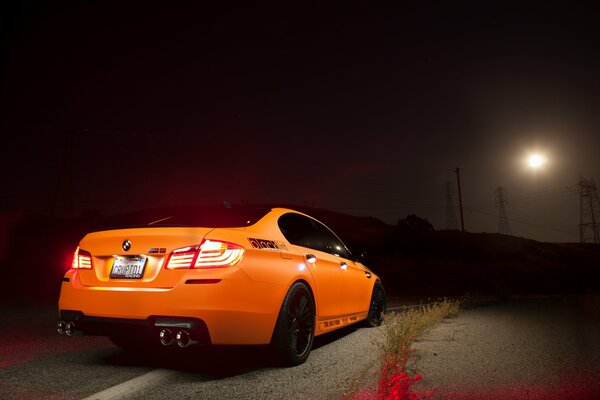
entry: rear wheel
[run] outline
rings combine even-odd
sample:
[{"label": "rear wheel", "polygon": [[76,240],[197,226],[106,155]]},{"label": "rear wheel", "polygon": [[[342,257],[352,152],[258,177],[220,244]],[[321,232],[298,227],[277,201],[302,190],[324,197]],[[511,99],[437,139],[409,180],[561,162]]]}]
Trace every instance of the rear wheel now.
[{"label": "rear wheel", "polygon": [[279,313],[273,336],[272,344],[277,360],[284,365],[291,366],[302,364],[307,359],[312,347],[314,336],[315,314],[314,302],[311,294],[307,286],[303,283],[297,282],[291,286],[284,300]]},{"label": "rear wheel", "polygon": [[365,326],[373,327],[380,326],[383,320],[383,318],[386,308],[386,303],[385,292],[382,285],[378,282],[376,282],[373,289],[369,311],[368,316],[365,322]]}]

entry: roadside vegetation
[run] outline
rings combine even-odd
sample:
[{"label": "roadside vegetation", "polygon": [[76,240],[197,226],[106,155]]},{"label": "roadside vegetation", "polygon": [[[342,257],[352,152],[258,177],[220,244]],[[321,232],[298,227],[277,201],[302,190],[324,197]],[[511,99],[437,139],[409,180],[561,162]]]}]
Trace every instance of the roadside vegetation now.
[{"label": "roadside vegetation", "polygon": [[444,299],[437,302],[413,308],[403,312],[387,314],[385,318],[383,339],[378,344],[381,362],[379,381],[377,391],[370,393],[358,393],[353,400],[424,400],[431,398],[431,393],[423,392],[415,392],[411,390],[411,386],[421,379],[411,362],[413,355],[412,344],[429,329],[445,318],[455,316],[459,311],[461,303],[457,300]]}]

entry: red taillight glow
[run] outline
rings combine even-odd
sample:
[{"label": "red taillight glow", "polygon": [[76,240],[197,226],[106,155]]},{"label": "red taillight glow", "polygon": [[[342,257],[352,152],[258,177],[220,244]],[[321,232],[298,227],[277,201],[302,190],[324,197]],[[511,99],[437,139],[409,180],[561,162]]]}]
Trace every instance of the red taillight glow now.
[{"label": "red taillight glow", "polygon": [[242,258],[244,250],[241,246],[232,243],[209,240],[205,240],[198,246],[182,248],[174,250],[170,255],[166,265],[166,269],[179,269],[223,267],[228,267],[236,265]]},{"label": "red taillight glow", "polygon": [[173,250],[169,257],[167,264],[167,269],[191,268],[192,265],[197,254],[197,250],[196,246],[194,247],[187,247]]},{"label": "red taillight glow", "polygon": [[72,263],[71,267],[75,269],[79,268],[78,267],[78,259],[79,247],[77,247],[74,252],[73,256]]},{"label": "red taillight glow", "polygon": [[231,243],[206,240],[200,246],[200,252],[196,260],[195,266],[196,268],[209,267],[219,267],[232,266],[236,264],[241,260],[244,251],[242,247]]},{"label": "red taillight glow", "polygon": [[92,262],[91,253],[88,252],[77,247],[73,255],[72,268],[77,269],[92,269]]}]

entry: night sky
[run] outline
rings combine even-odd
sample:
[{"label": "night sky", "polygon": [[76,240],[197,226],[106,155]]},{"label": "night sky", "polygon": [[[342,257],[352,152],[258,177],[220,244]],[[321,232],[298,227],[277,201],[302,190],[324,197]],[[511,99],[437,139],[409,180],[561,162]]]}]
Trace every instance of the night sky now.
[{"label": "night sky", "polygon": [[[1,211],[75,216],[88,209],[105,215],[151,206],[223,202],[242,203],[295,203],[333,209],[356,215],[370,215],[391,223],[412,213],[428,219],[438,229],[446,228],[446,180],[456,184],[455,168],[460,166],[467,231],[498,231],[498,209],[494,202],[494,189],[504,186],[508,199],[507,209],[513,235],[548,241],[578,241],[579,210],[578,176],[600,180],[600,83],[599,8],[572,4],[463,2],[404,2],[391,7],[369,2],[283,2],[248,4],[194,2],[196,6],[141,3],[20,2],[1,8],[0,120],[3,144],[0,165],[2,173]],[[549,163],[538,172],[526,167],[525,156],[535,150],[545,154]]]}]

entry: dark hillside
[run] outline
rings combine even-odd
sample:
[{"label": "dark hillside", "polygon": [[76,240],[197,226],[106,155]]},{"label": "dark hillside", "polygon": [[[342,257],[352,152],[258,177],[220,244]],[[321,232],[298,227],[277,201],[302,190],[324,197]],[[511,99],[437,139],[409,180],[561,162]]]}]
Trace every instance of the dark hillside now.
[{"label": "dark hillside", "polygon": [[600,290],[600,245],[585,243],[546,243],[518,237],[485,233],[461,233],[457,231],[435,231],[427,221],[415,216],[409,216],[399,221],[394,227],[372,218],[354,217],[326,210],[304,209],[306,213],[316,217],[336,231],[352,248],[366,250],[368,254],[365,263],[381,275],[388,292],[396,295],[427,296],[462,295],[468,292],[497,295],[502,297],[514,294],[571,294]]},{"label": "dark hillside", "polygon": [[292,206],[284,206],[307,214],[317,219],[325,224],[340,237],[353,253],[358,254],[363,251],[370,252],[379,250],[385,242],[387,237],[393,232],[394,227],[372,217],[363,217],[353,216],[329,210],[316,208]]},{"label": "dark hillside", "polygon": [[[435,231],[427,221],[410,215],[393,226],[371,217],[358,217],[323,209],[288,206],[317,218],[338,234],[356,255],[366,250],[365,263],[380,275],[389,294],[412,296],[429,296],[460,295],[470,292],[503,296],[514,294],[571,294],[600,290],[600,245],[572,243],[545,243],[527,239],[496,234],[461,233],[456,231]],[[103,225],[112,224],[133,215],[139,217],[157,210],[142,211],[104,218],[92,212],[70,219],[55,219],[37,216],[24,217],[11,231],[6,246],[8,250],[0,262],[0,271],[3,275],[1,293],[3,298],[27,297],[55,297],[58,293],[60,279],[69,266],[72,253],[81,237],[87,232]]]},{"label": "dark hillside", "polygon": [[497,234],[476,233],[462,233],[454,231],[401,232],[397,230],[391,235],[387,236],[383,249],[372,258],[372,263],[386,279],[389,290],[401,294],[436,296],[443,295],[459,295],[469,292],[498,295],[502,297],[512,294],[571,294],[600,289],[600,245],[560,244],[539,242],[527,239]]}]

